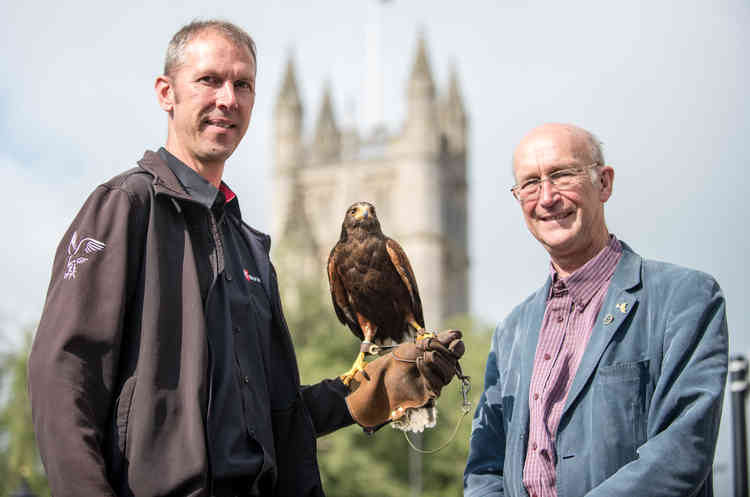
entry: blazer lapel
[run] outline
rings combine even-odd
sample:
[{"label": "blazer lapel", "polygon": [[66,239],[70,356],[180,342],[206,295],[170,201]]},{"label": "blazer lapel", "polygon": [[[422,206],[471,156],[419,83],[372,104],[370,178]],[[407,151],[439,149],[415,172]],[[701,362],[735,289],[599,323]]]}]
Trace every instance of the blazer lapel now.
[{"label": "blazer lapel", "polygon": [[601,309],[596,319],[592,333],[583,355],[567,397],[562,416],[565,416],[595,372],[602,355],[612,339],[634,308],[638,299],[636,294],[628,291],[641,283],[641,267],[642,259],[623,243],[623,252],[619,263],[611,282]]}]

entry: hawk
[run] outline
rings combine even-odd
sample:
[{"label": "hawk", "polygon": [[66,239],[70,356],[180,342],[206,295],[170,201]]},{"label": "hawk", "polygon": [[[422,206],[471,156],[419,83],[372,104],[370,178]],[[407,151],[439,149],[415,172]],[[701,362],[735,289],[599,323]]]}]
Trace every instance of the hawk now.
[{"label": "hawk", "polygon": [[340,377],[348,385],[354,375],[364,367],[364,358],[367,353],[372,353],[372,345],[381,346],[390,341],[400,343],[404,341],[433,335],[425,334],[423,312],[416,280],[407,256],[399,244],[383,234],[373,205],[366,202],[357,202],[349,207],[343,221],[340,238],[331,251],[328,260],[327,269],[333,304],[337,316],[362,342],[360,352],[350,371]]}]

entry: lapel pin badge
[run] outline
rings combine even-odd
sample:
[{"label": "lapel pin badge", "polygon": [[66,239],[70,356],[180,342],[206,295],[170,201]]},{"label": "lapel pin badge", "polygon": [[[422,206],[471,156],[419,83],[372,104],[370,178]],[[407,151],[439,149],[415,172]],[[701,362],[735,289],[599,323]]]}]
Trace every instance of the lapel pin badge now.
[{"label": "lapel pin badge", "polygon": [[617,304],[615,307],[619,309],[621,313],[626,313],[627,311],[627,303],[625,302],[624,302]]},{"label": "lapel pin badge", "polygon": [[604,321],[603,321],[605,325],[608,325],[613,322],[614,318],[615,317],[611,314],[607,314],[604,319]]}]

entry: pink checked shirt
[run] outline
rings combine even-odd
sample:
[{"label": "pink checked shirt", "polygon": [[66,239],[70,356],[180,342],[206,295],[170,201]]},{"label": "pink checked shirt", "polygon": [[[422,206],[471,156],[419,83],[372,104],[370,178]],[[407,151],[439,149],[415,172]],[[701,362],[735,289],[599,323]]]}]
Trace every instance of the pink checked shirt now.
[{"label": "pink checked shirt", "polygon": [[609,244],[591,260],[566,278],[560,279],[552,268],[553,278],[537,346],[528,399],[530,414],[528,445],[522,480],[531,497],[557,497],[556,486],[556,457],[555,438],[565,402],[616,266],[622,252],[620,242],[612,234]]}]

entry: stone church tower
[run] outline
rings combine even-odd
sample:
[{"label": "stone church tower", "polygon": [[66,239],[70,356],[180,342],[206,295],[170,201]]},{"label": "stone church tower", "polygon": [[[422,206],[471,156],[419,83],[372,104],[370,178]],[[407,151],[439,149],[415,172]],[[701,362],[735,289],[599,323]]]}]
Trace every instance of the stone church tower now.
[{"label": "stone church tower", "polygon": [[363,200],[374,204],[384,233],[400,243],[409,257],[417,279],[427,327],[439,327],[447,316],[469,311],[467,160],[467,118],[454,69],[444,91],[438,92],[433,80],[424,39],[420,37],[406,92],[406,118],[399,133],[389,134],[382,128],[362,137],[356,129],[342,129],[336,121],[329,89],[325,90],[312,134],[307,140],[303,128],[303,105],[300,99],[293,62],[288,62],[274,112],[273,219],[274,261],[279,270],[282,297],[286,306],[293,308],[299,301],[299,288],[312,288],[330,304],[326,270],[327,255],[338,239],[345,212],[350,204]]}]

